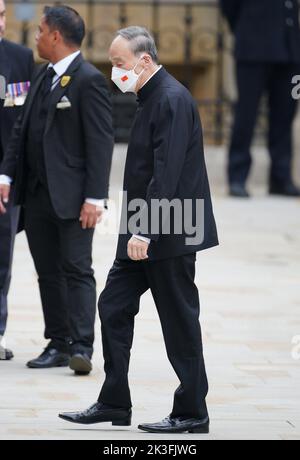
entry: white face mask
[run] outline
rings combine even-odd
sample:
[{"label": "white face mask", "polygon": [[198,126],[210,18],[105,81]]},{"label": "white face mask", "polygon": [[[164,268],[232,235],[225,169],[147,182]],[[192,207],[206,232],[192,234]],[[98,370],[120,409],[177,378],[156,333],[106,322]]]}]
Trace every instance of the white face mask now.
[{"label": "white face mask", "polygon": [[135,73],[135,69],[137,66],[139,62],[134,66],[135,67],[131,70],[127,70],[118,68],[119,67],[114,67],[112,68],[112,72],[111,79],[116,85],[123,93],[132,92],[134,93],[136,88],[137,82],[143,73],[145,69],[144,69],[138,74]]}]

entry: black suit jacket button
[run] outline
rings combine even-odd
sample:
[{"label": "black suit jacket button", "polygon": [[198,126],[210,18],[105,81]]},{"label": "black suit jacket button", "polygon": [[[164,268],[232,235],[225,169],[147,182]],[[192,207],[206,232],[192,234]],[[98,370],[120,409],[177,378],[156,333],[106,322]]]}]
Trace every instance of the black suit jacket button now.
[{"label": "black suit jacket button", "polygon": [[294,25],[294,20],[291,18],[287,18],[286,21],[286,23],[288,27],[293,27]]},{"label": "black suit jacket button", "polygon": [[289,9],[292,9],[293,7],[293,2],[290,0],[286,0],[285,3],[285,7]]}]

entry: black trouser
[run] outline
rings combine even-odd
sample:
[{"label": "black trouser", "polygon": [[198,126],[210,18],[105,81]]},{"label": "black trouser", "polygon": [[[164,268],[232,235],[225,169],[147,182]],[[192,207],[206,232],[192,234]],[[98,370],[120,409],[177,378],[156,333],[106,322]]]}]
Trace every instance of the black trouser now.
[{"label": "black trouser", "polygon": [[299,65],[291,64],[277,64],[237,62],[237,78],[238,98],[235,110],[235,117],[229,153],[228,176],[230,183],[237,183],[244,184],[248,177],[251,165],[251,158],[250,149],[258,113],[259,104],[264,91],[268,93],[269,113],[268,147],[271,159],[270,183],[285,184],[291,180],[292,140],[292,125],[296,112],[297,103],[292,97],[292,77],[299,72]]},{"label": "black trouser", "polygon": [[6,328],[8,312],[7,307],[7,299],[11,278],[11,273],[15,236],[18,228],[19,212],[20,212],[19,207],[12,206],[13,200],[13,190],[12,190],[9,203],[6,208],[7,210],[6,214],[0,215],[0,335],[4,335]]},{"label": "black trouser", "polygon": [[52,206],[48,192],[44,187],[39,185],[35,193],[28,191],[25,206],[25,229],[30,249],[37,271],[45,324],[45,338],[51,340],[49,345],[63,352],[68,350],[67,343],[69,336],[72,340],[71,353],[85,352],[91,357],[93,352],[94,330],[96,303],[96,289],[92,266],[92,244],[94,229],[82,230],[79,220],[65,220],[58,218]]},{"label": "black trouser", "polygon": [[[128,408],[132,406],[128,380],[128,370],[134,330],[134,319],[139,310],[140,296],[150,288],[157,308],[161,324],[168,357],[180,381],[180,385],[175,392],[172,416],[207,417],[207,409],[205,400],[208,390],[208,386],[203,355],[201,332],[199,317],[200,312],[198,290],[194,283],[196,254],[191,254],[174,258],[153,262],[137,262],[121,260],[116,260],[109,274],[106,286],[99,299],[99,312],[101,321],[103,350],[106,378],[99,396],[99,401],[108,404]],[[160,372],[154,368],[153,372]]]}]

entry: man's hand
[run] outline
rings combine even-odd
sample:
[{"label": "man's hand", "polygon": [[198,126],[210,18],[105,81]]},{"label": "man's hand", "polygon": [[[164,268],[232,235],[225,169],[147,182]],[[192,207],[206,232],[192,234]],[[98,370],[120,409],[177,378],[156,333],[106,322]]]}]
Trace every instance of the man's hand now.
[{"label": "man's hand", "polygon": [[97,223],[101,222],[102,217],[103,213],[103,208],[101,208],[92,204],[88,203],[84,203],[81,209],[80,217],[80,221],[83,229],[86,229],[95,228]]},{"label": "man's hand", "polygon": [[149,245],[148,243],[138,239],[133,236],[129,241],[128,244],[127,250],[129,258],[135,261],[144,260],[148,258],[147,252],[148,250]]},{"label": "man's hand", "polygon": [[8,202],[9,201],[10,187],[9,185],[0,184],[0,214],[4,214],[7,212],[5,206]]}]

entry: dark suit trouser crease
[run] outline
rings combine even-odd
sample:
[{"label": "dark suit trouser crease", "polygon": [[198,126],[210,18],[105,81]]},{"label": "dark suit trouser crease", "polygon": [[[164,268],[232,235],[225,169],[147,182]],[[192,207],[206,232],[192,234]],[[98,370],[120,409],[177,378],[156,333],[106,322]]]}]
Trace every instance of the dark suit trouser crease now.
[{"label": "dark suit trouser crease", "polygon": [[199,320],[200,307],[197,287],[194,283],[195,271],[195,254],[191,254],[174,258],[153,262],[135,262],[116,259],[109,273],[106,286],[99,299],[99,311],[101,323],[104,363],[106,377],[99,396],[99,401],[104,403],[128,408],[132,406],[128,378],[130,355],[133,339],[135,315],[139,312],[140,296],[150,288],[160,319],[168,358],[180,382],[179,386],[175,392],[171,416],[207,417],[207,409],[205,401],[208,390],[208,386],[203,355],[201,331]]},{"label": "dark suit trouser crease", "polygon": [[30,249],[38,276],[39,285],[45,324],[45,338],[51,340],[49,345],[63,352],[70,351],[67,345],[68,337],[72,339],[71,353],[85,352],[91,357],[93,352],[94,328],[96,305],[96,288],[92,263],[92,244],[94,229],[82,230],[79,220],[65,220],[58,218],[53,209],[49,195],[48,190],[42,186],[38,186],[35,194],[28,190],[25,205],[25,229]]},{"label": "dark suit trouser crease", "polygon": [[228,178],[230,183],[245,183],[248,177],[252,163],[250,150],[257,118],[259,106],[263,93],[266,92],[268,97],[268,119],[269,123],[268,140],[268,145],[271,161],[270,181],[281,184],[291,181],[292,161],[292,125],[296,112],[297,103],[292,97],[292,77],[299,72],[299,65],[293,64],[278,64],[238,62],[236,72],[237,77],[238,97],[236,105],[232,136],[229,151]]},{"label": "dark suit trouser crease", "polygon": [[[6,214],[0,215],[0,335],[4,335],[6,328],[8,312],[7,305],[7,299],[11,278],[11,274],[15,236],[17,231],[20,209],[12,205],[12,200],[11,198],[6,208],[7,210]],[[11,193],[12,196],[13,191]]]}]

